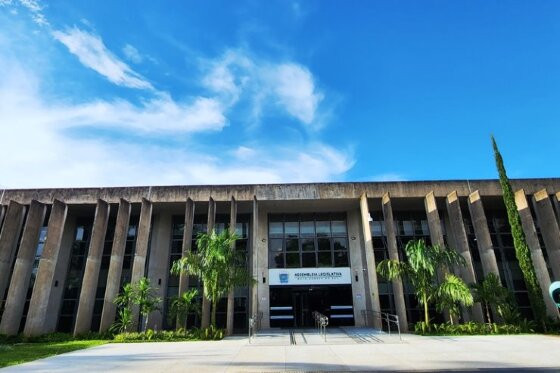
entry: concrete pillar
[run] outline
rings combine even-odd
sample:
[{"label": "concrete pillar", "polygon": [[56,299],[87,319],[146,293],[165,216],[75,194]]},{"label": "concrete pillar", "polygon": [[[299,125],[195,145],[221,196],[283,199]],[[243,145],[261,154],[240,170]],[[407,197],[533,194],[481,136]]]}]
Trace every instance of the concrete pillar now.
[{"label": "concrete pillar", "polygon": [[363,236],[363,231],[361,221],[361,215],[359,210],[356,205],[356,208],[352,209],[347,212],[347,217],[348,237],[353,239],[349,239],[349,248],[348,246],[350,266],[353,275],[352,280],[353,311],[354,315],[354,325],[358,327],[366,327],[368,323],[369,317],[365,319],[362,311],[368,310],[369,297],[365,296],[369,293],[368,277],[366,265],[365,253],[362,248]]},{"label": "concrete pillar", "polygon": [[[203,295],[202,300],[202,310],[201,327],[204,328],[208,327],[210,324],[210,320],[211,306],[210,301],[207,297]],[[215,202],[210,196],[209,203],[208,212],[207,229],[207,233],[210,234],[214,230],[215,220]]]},{"label": "concrete pillar", "polygon": [[256,261],[256,266],[253,277],[257,283],[253,287],[255,290],[254,295],[254,299],[257,304],[256,308],[257,314],[260,320],[259,328],[270,328],[270,291],[268,283],[268,259],[268,212],[263,209],[263,206],[257,206],[256,216],[255,241],[254,252],[255,256],[252,258]]},{"label": "concrete pillar", "polygon": [[74,335],[85,333],[90,331],[95,301],[102,256],[110,211],[110,207],[108,203],[99,199],[97,202],[92,231],[84,273],[79,300],[74,329]]},{"label": "concrete pillar", "polygon": [[[233,335],[234,310],[234,290],[233,288],[229,290],[227,298],[227,306],[226,325],[226,329],[227,335]],[[229,229],[231,234],[235,234],[236,230],[237,218],[237,203],[234,197],[232,195],[230,205],[230,218]],[[231,249],[235,251],[235,243]]]},{"label": "concrete pillar", "polygon": [[500,279],[500,275],[494,250],[482,201],[479,192],[475,191],[469,195],[468,202],[471,219],[476,237],[478,250],[481,260],[484,275],[486,276],[493,272]]},{"label": "concrete pillar", "polygon": [[[148,277],[154,286],[154,295],[164,299],[167,297],[167,285],[170,273],[170,252],[172,232],[172,214],[167,211],[162,211],[153,217],[153,225],[148,268]],[[148,328],[155,330],[161,329],[164,323],[162,311],[154,311],[149,315],[148,322]]]},{"label": "concrete pillar", "polygon": [[521,220],[522,227],[525,235],[527,244],[529,247],[533,264],[546,306],[548,316],[555,318],[558,318],[558,310],[555,304],[550,297],[548,292],[551,282],[547,267],[540,245],[531,213],[524,190],[520,188],[515,194],[515,201]]},{"label": "concrete pillar", "polygon": [[435,199],[434,192],[432,191],[426,195],[425,200],[425,206],[427,217],[430,234],[430,238],[432,242],[432,245],[438,245],[443,247],[445,244],[442,230],[441,226],[441,222]]},{"label": "concrete pillar", "polygon": [[44,220],[46,212],[46,206],[32,199],[29,209],[19,249],[12,274],[10,287],[7,296],[4,310],[0,324],[0,334],[13,335],[17,334],[21,321],[33,265],[39,240],[40,233]]},{"label": "concrete pillar", "polygon": [[[264,224],[259,224],[259,205],[256,196],[254,196],[253,201],[251,223],[252,223],[251,232],[250,270],[251,274],[254,281],[258,284],[258,271],[259,248],[260,244],[259,239],[260,238],[259,229],[264,229],[267,227],[260,227]],[[258,295],[258,285],[249,287],[250,300],[249,298],[249,318],[257,315],[259,311],[265,312],[265,309],[259,308]]]},{"label": "concrete pillar", "polygon": [[[430,238],[432,245],[439,245],[440,247],[444,247],[445,243],[442,230],[441,222],[435,198],[434,192],[432,191],[426,195],[424,202],[430,234]],[[438,276],[441,280],[449,271],[449,268],[444,268],[438,271]],[[448,311],[444,310],[443,314],[445,320],[449,322],[450,320]]]},{"label": "concrete pillar", "polygon": [[100,327],[100,332],[106,332],[115,320],[117,307],[114,303],[114,299],[117,297],[120,290],[120,285],[124,253],[128,234],[131,208],[131,204],[127,201],[121,198],[120,201],[115,225],[113,241],[111,252],[111,256],[107,278],[106,288],[104,298]]},{"label": "concrete pillar", "polygon": [[6,220],[0,233],[0,300],[2,300],[9,284],[9,278],[12,266],[16,253],[18,241],[19,240],[25,214],[25,206],[14,201],[10,201],[8,207],[6,215]]},{"label": "concrete pillar", "polygon": [[552,204],[546,189],[542,189],[533,195],[533,201],[539,225],[549,260],[549,264],[551,268],[555,279],[560,280],[560,231],[558,223],[553,210]]},{"label": "concrete pillar", "polygon": [[6,208],[4,205],[0,205],[0,228],[1,226],[2,225],[5,214]]},{"label": "concrete pillar", "polygon": [[[138,231],[136,241],[134,259],[132,268],[131,283],[135,284],[143,277],[145,276],[146,271],[146,259],[148,251],[152,214],[152,203],[143,197],[141,205],[141,209],[138,227]],[[138,306],[134,305],[132,308],[132,321],[131,330],[136,331],[138,330],[139,310]],[[159,285],[155,284],[151,285],[155,287]]]},{"label": "concrete pillar", "polygon": [[46,332],[47,315],[51,294],[55,285],[55,271],[59,257],[60,250],[68,209],[66,204],[58,200],[54,200],[51,211],[48,224],[48,233],[39,264],[28,311],[24,331],[24,335],[29,336],[39,335]]},{"label": "concrete pillar", "polygon": [[560,226],[560,192],[558,192],[555,194],[554,201],[556,209],[557,221]]},{"label": "concrete pillar", "polygon": [[[195,210],[195,206],[194,202],[191,198],[187,198],[185,209],[185,214],[184,227],[182,247],[182,257],[184,258],[186,254],[190,252],[192,248],[192,241],[193,229]],[[180,273],[178,294],[179,296],[188,290],[189,286],[189,275],[186,273]],[[182,326],[182,321],[178,319],[176,321],[176,327],[178,328]]]},{"label": "concrete pillar", "polygon": [[[467,265],[458,268],[462,279],[469,285],[477,282],[465,228],[459,199],[456,190],[447,195],[446,202],[451,228],[453,231],[456,243],[456,249],[464,259]],[[472,315],[475,321],[482,323],[484,322],[483,312],[480,303],[475,303],[472,308]],[[464,319],[469,322],[469,316],[464,313]]]},{"label": "concrete pillar", "polygon": [[[369,289],[366,299],[368,299],[368,308],[375,313],[381,312],[380,306],[378,285],[376,267],[371,232],[369,222],[370,217],[366,193],[363,193],[360,198],[360,206],[362,230],[363,230],[364,244],[365,255],[367,267],[367,274]],[[373,326],[378,329],[382,329],[381,318],[375,317],[373,319]]]},{"label": "concrete pillar", "polygon": [[[389,193],[385,193],[382,198],[382,206],[388,250],[389,259],[399,261],[394,220],[391,202]],[[399,318],[400,327],[401,331],[406,332],[408,331],[408,324],[402,279],[397,278],[392,281],[392,287],[396,311]]]}]

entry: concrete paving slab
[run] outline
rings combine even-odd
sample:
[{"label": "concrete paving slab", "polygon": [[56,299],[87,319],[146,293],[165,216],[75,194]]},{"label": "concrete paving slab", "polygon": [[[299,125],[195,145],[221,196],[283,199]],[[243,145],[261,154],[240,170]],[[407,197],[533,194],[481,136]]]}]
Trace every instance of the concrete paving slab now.
[{"label": "concrete paving slab", "polygon": [[197,342],[109,344],[82,350],[3,369],[2,372],[132,372],[136,373],[151,372],[219,372],[344,371],[468,371],[533,372],[547,370],[560,372],[560,337],[539,335],[450,337],[423,337],[405,334],[402,343],[358,343],[346,336],[348,343],[324,343],[293,345],[285,344],[286,332],[277,337],[270,333],[265,335],[277,345],[249,344],[247,338],[233,337],[220,341]]}]

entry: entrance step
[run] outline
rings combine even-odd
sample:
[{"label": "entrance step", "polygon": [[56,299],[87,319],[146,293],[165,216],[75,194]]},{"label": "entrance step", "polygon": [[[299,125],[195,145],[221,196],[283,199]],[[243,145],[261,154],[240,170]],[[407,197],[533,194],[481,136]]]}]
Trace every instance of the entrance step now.
[{"label": "entrance step", "polygon": [[385,344],[404,343],[396,333],[389,334],[385,332],[370,328],[350,327],[333,327],[327,329],[326,336],[321,336],[316,329],[312,328],[306,329],[272,329],[260,330],[252,341],[251,345],[270,346],[288,346],[317,345],[340,345],[381,343]]}]

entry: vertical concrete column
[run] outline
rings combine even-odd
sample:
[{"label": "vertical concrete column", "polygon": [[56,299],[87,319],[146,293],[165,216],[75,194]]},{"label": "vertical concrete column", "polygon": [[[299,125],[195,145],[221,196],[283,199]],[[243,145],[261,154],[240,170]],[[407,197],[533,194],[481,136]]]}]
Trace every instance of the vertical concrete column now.
[{"label": "vertical concrete column", "polygon": [[[203,295],[202,300],[202,310],[201,327],[204,328],[208,327],[210,323],[210,311],[211,306],[210,301],[207,297]],[[207,229],[207,233],[210,234],[214,230],[215,220],[215,201],[210,196],[209,203],[208,212]]]},{"label": "vertical concrete column", "polygon": [[494,250],[482,201],[478,190],[469,195],[468,202],[470,214],[477,242],[478,249],[482,264],[483,271],[485,276],[489,275],[491,273],[495,274],[499,279],[500,277],[499,270]]},{"label": "vertical concrete column", "polygon": [[0,233],[0,300],[2,299],[9,284],[8,284],[11,268],[16,252],[18,241],[19,240],[25,214],[25,206],[14,201],[10,201],[8,207],[6,215],[6,220]]},{"label": "vertical concrete column", "polygon": [[4,205],[0,205],[0,228],[3,222],[4,217],[6,208],[5,207]]},{"label": "vertical concrete column", "polygon": [[[462,278],[467,284],[473,284],[477,282],[465,228],[459,199],[456,190],[447,195],[446,202],[451,228],[453,231],[457,247],[456,248],[466,262],[466,265],[459,268],[459,271]],[[475,321],[483,323],[484,319],[482,308],[480,303],[475,303],[472,308],[473,317]],[[469,319],[469,315],[463,312],[463,317],[467,322]]]},{"label": "vertical concrete column", "polygon": [[515,201],[521,220],[522,227],[531,253],[531,257],[537,278],[539,282],[547,310],[547,314],[551,317],[558,318],[558,310],[555,304],[550,297],[548,292],[551,282],[546,263],[541,249],[533,219],[526,197],[524,190],[520,188],[515,194]]},{"label": "vertical concrete column", "polygon": [[12,274],[10,287],[7,296],[4,310],[0,324],[0,334],[14,335],[18,332],[28,289],[40,234],[46,212],[46,206],[32,199],[29,209],[20,245]]},{"label": "vertical concrete column", "polygon": [[425,200],[425,206],[430,234],[430,238],[432,242],[432,245],[438,245],[443,247],[445,244],[442,230],[441,226],[441,222],[435,199],[434,192],[432,191],[426,195]]},{"label": "vertical concrete column", "polygon": [[[154,215],[148,267],[148,277],[155,288],[153,294],[165,300],[167,296],[167,287],[170,271],[170,253],[172,233],[172,213],[168,211],[160,211],[155,217]],[[159,329],[164,325],[163,314],[159,311],[153,311],[148,318],[148,328],[155,330]]]},{"label": "vertical concrete column", "polygon": [[[228,293],[227,300],[226,328],[227,335],[233,335],[234,310],[234,295],[235,289],[230,289]],[[229,230],[231,234],[236,234],[237,214],[237,203],[234,197],[232,195],[230,205],[230,217]],[[233,244],[231,249],[235,252],[235,244]]]},{"label": "vertical concrete column", "polygon": [[74,329],[74,335],[85,333],[90,331],[96,294],[103,251],[110,210],[109,204],[100,199],[97,202],[92,231],[84,273],[79,300]]},{"label": "vertical concrete column", "polygon": [[260,226],[259,221],[259,207],[257,198],[254,195],[253,200],[252,213],[251,242],[250,263],[250,270],[252,278],[257,284],[249,288],[250,299],[249,300],[249,308],[250,312],[249,317],[252,317],[258,314],[259,310],[258,293],[258,276],[259,230]]},{"label": "vertical concrete column", "polygon": [[[432,245],[438,245],[441,247],[445,247],[445,242],[443,236],[442,227],[440,218],[435,198],[434,192],[432,191],[425,196],[425,207],[430,234],[430,237]],[[438,277],[443,278],[449,271],[447,267],[443,269],[438,271]],[[444,310],[443,314],[446,321],[450,321],[450,319],[448,311]]]},{"label": "vertical concrete column", "polygon": [[560,229],[553,210],[552,204],[546,189],[542,189],[533,195],[533,201],[539,225],[549,260],[549,264],[551,268],[555,279],[560,279]]},{"label": "vertical concrete column", "polygon": [[39,335],[45,332],[47,313],[50,298],[54,285],[55,271],[58,260],[68,209],[66,204],[58,200],[54,200],[51,211],[48,224],[48,233],[39,264],[31,298],[24,331],[24,335],[29,336]]},{"label": "vertical concrete column", "polygon": [[[366,193],[363,193],[360,198],[360,206],[362,230],[363,230],[364,244],[365,255],[367,267],[367,275],[369,288],[369,292],[366,297],[369,301],[369,308],[375,313],[380,312],[380,306],[378,284],[375,259],[373,249],[372,237],[369,222],[370,216]],[[373,318],[373,326],[378,329],[382,329],[381,320],[376,314]]]},{"label": "vertical concrete column", "polygon": [[[191,252],[192,246],[192,240],[194,220],[195,208],[194,202],[191,198],[187,198],[185,209],[185,214],[184,227],[182,247],[182,257],[184,258],[187,253]],[[179,296],[188,290],[189,284],[189,275],[185,273],[180,273],[178,294]],[[179,317],[176,321],[176,327],[178,328],[182,326]]]},{"label": "vertical concrete column", "polygon": [[[398,251],[396,237],[395,227],[391,202],[390,193],[385,193],[382,198],[382,206],[388,250],[389,259],[399,261]],[[392,281],[392,287],[396,310],[399,319],[401,331],[406,332],[408,331],[408,325],[405,300],[402,281],[399,277]]]},{"label": "vertical concrete column", "polygon": [[369,297],[365,296],[370,293],[369,289],[367,269],[364,250],[362,250],[363,232],[361,221],[361,215],[359,210],[356,205],[356,208],[347,211],[347,218],[348,236],[356,239],[349,239],[349,257],[351,270],[353,274],[352,283],[353,308],[354,318],[354,325],[358,327],[367,327],[369,316],[365,318],[361,311],[368,309]]},{"label": "vertical concrete column", "polygon": [[268,261],[268,211],[261,205],[257,213],[256,242],[255,251],[256,269],[254,277],[257,282],[255,286],[256,292],[255,300],[258,302],[257,307],[259,320],[258,328],[270,328],[270,290],[267,282],[269,266]]},{"label": "vertical concrete column", "polygon": [[121,198],[120,201],[115,225],[113,242],[105,292],[99,332],[104,332],[108,330],[115,319],[116,313],[116,306],[113,301],[118,295],[120,289],[120,285],[124,255],[129,225],[131,209],[131,204],[127,201]]},{"label": "vertical concrete column", "polygon": [[[136,240],[134,260],[132,268],[131,283],[137,283],[141,278],[145,276],[146,263],[146,259],[148,251],[150,233],[152,216],[152,203],[146,199],[142,197],[141,209],[138,227],[138,231]],[[132,321],[131,330],[135,331],[138,330],[139,308],[135,304],[132,308]],[[152,286],[159,286],[156,284],[152,284]]]},{"label": "vertical concrete column", "polygon": [[560,192],[558,192],[555,194],[554,201],[556,209],[557,220],[559,225],[560,225]]}]

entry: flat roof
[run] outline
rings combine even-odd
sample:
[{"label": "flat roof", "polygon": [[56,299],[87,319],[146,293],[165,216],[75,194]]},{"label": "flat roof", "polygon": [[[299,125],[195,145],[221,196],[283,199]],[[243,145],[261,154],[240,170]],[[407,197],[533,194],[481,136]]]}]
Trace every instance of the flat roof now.
[{"label": "flat roof", "polygon": [[[207,201],[210,197],[217,201],[229,201],[233,196],[237,201],[268,200],[308,200],[331,199],[357,199],[365,192],[369,198],[380,198],[388,191],[393,198],[414,197],[423,197],[432,191],[436,197],[443,197],[455,190],[459,196],[467,196],[478,189],[482,196],[498,196],[502,194],[498,180],[442,180],[420,181],[370,182],[341,182],[262,184],[148,186],[83,188],[4,189],[0,198],[0,203],[5,204],[11,200],[28,205],[32,199],[45,203],[50,203],[56,199],[73,204],[83,204],[96,203],[98,198],[113,204],[123,198],[133,203],[140,202],[144,198],[157,202],[172,202],[185,201],[188,197],[195,201]],[[529,195],[545,188],[550,195],[560,191],[560,178],[535,178],[531,179],[511,179],[513,190],[524,189]]]}]

